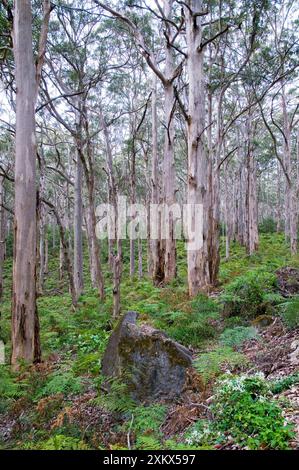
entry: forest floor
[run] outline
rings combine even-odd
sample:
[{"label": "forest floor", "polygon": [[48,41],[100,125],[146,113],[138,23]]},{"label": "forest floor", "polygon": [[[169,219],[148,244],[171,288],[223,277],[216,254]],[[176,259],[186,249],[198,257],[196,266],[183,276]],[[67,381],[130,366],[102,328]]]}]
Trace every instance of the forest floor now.
[{"label": "forest floor", "polygon": [[[86,287],[76,312],[72,311],[66,283],[58,280],[58,254],[56,250],[50,253],[50,264],[43,294],[38,298],[43,356],[43,362],[36,367],[23,365],[18,373],[13,374],[8,366],[0,366],[0,449],[264,449],[299,449],[299,270],[299,257],[291,257],[282,235],[262,234],[259,252],[251,257],[247,256],[243,248],[233,243],[230,259],[221,261],[219,288],[208,296],[202,294],[190,301],[186,291],[186,268],[184,246],[178,245],[178,278],[170,285],[161,289],[154,287],[148,278],[130,279],[128,275],[128,256],[126,260],[121,290],[122,311],[134,310],[140,313],[139,321],[149,323],[191,349],[194,356],[194,365],[200,380],[175,403],[160,402],[147,406],[133,402],[124,383],[115,380],[108,395],[103,390],[100,362],[113,326],[111,321],[112,301],[111,280],[107,266],[103,265],[106,284],[106,301],[100,302],[88,283],[88,256],[85,260]],[[10,320],[11,258],[7,258],[5,269],[5,297],[1,306],[0,337],[5,343],[7,359],[10,353]]]}]

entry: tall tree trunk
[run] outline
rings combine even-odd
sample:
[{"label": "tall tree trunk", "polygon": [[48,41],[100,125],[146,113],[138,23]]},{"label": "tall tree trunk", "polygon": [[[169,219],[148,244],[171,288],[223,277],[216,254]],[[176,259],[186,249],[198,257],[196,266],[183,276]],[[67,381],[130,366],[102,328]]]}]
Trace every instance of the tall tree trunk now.
[{"label": "tall tree trunk", "polygon": [[78,148],[85,175],[88,196],[87,199],[87,228],[89,240],[89,245],[90,253],[89,253],[91,277],[93,288],[97,289],[101,299],[104,299],[104,280],[101,268],[99,242],[97,238],[96,229],[95,198],[95,181],[94,160],[94,156],[89,129],[89,124],[86,103],[82,102],[82,115],[85,132],[86,148],[86,159],[82,149]]},{"label": "tall tree trunk", "polygon": [[49,249],[48,232],[48,226],[46,222],[45,227],[45,255],[44,270],[44,274],[47,275],[49,271],[49,263],[48,265],[49,259]]},{"label": "tall tree trunk", "polygon": [[[113,156],[111,146],[109,131],[103,113],[101,106],[99,106],[101,125],[103,129],[106,151],[106,159],[108,179],[108,184],[109,202],[113,205],[115,220],[115,231],[111,240],[109,235],[109,259],[111,264],[113,276],[113,318],[115,319],[119,317],[120,311],[120,288],[122,273],[122,242],[118,233],[118,223],[119,219],[117,199],[117,187],[115,179],[113,164]],[[115,246],[117,251],[115,254]]]},{"label": "tall tree trunk", "polygon": [[90,261],[91,277],[93,288],[97,289],[100,297],[102,300],[104,297],[104,282],[100,262],[100,256],[99,243],[96,234],[96,219],[95,212],[94,195],[93,184],[89,177],[88,188],[88,208],[87,206],[88,215],[87,219],[88,223],[88,227],[90,243]]},{"label": "tall tree trunk", "polygon": [[59,280],[62,281],[63,281],[64,277],[64,248],[60,239],[59,252]]},{"label": "tall tree trunk", "polygon": [[44,196],[46,180],[45,179],[45,166],[43,150],[43,139],[41,142],[40,157],[39,161],[40,161],[39,189],[38,217],[37,218],[37,230],[38,228],[37,236],[39,251],[37,254],[38,266],[39,266],[38,285],[38,290],[40,294],[43,293],[44,284],[45,264],[45,208],[42,199]]},{"label": "tall tree trunk", "polygon": [[212,206],[212,211],[211,209],[212,216],[210,221],[209,230],[211,233],[211,245],[209,248],[209,272],[210,284],[214,286],[217,284],[217,281],[220,263],[220,168],[219,166],[223,142],[222,133],[222,113],[223,91],[221,89],[217,107],[217,136],[215,156],[214,169],[212,165],[212,183],[209,188],[211,192]]},{"label": "tall tree trunk", "polygon": [[[159,185],[158,162],[158,135],[157,112],[157,79],[155,74],[153,74],[152,89],[151,113],[152,119],[152,149],[151,172],[151,205],[158,205],[159,201]],[[162,250],[162,243],[161,238],[154,238],[151,229],[150,232],[150,273],[154,284],[160,284],[164,278],[164,262],[161,263],[161,258],[163,262],[163,257],[159,256],[159,252]],[[151,213],[149,219],[149,229],[152,223],[156,223],[151,218]]]},{"label": "tall tree trunk", "polygon": [[203,52],[201,48],[201,40],[202,36],[201,23],[201,18],[193,14],[200,12],[202,7],[202,0],[189,0],[188,4],[185,8],[187,53],[188,55],[187,64],[189,80],[189,108],[188,112],[189,116],[187,128],[188,140],[188,168],[187,201],[192,212],[191,223],[190,229],[192,229],[197,243],[200,235],[195,229],[196,220],[194,210],[197,205],[202,205],[203,226],[202,224],[203,234],[202,247],[192,246],[192,239],[187,239],[188,283],[190,296],[194,296],[202,289],[206,287],[209,283],[207,237],[207,162],[203,142],[205,107],[203,92]]},{"label": "tall tree trunk", "polygon": [[16,87],[17,91],[16,100],[16,143],[15,172],[14,247],[13,280],[12,325],[12,350],[11,361],[13,366],[17,368],[19,360],[24,360],[28,362],[39,362],[41,358],[39,331],[39,324],[36,303],[36,148],[35,125],[35,106],[36,82],[32,43],[32,23],[31,2],[27,0],[15,2],[14,19],[14,48]]},{"label": "tall tree trunk", "polygon": [[3,294],[3,267],[5,259],[5,253],[6,233],[6,212],[3,206],[5,205],[5,194],[4,181],[4,177],[0,177],[0,301],[2,300]]},{"label": "tall tree trunk", "polygon": [[[175,171],[174,148],[174,118],[173,120],[175,98],[173,82],[172,78],[174,73],[174,60],[173,49],[170,44],[166,41],[165,54],[165,69],[166,83],[164,84],[165,102],[164,106],[165,112],[165,132],[164,155],[164,201],[167,207],[166,212],[167,212],[166,221],[169,228],[169,233],[166,233],[165,250],[164,281],[167,283],[173,279],[176,275],[176,243],[175,239],[173,214],[167,210],[175,203]],[[166,0],[164,4],[164,11],[165,17],[171,20],[172,16],[172,12],[173,0]],[[167,32],[169,37],[171,32],[169,23],[166,23]]]},{"label": "tall tree trunk", "polygon": [[76,168],[75,178],[74,195],[74,282],[76,294],[77,299],[82,293],[84,288],[83,275],[83,239],[82,235],[83,217],[82,190],[82,185],[83,181],[82,176],[82,164],[79,153],[77,151]]},{"label": "tall tree trunk", "polygon": [[287,107],[285,93],[285,89],[283,85],[282,90],[282,102],[284,126],[284,162],[286,171],[289,177],[286,182],[285,213],[285,219],[286,235],[290,242],[291,254],[297,254],[297,217],[296,198],[292,174],[291,144],[291,128],[289,118],[287,111]]},{"label": "tall tree trunk", "polygon": [[[131,186],[131,203],[133,206],[136,202],[136,157],[135,140],[133,136],[132,151],[132,158],[130,171],[131,173],[131,182],[130,180]],[[130,277],[133,278],[135,274],[135,235],[136,234],[131,231],[130,236]],[[131,223],[132,231],[135,224]],[[135,218],[135,214],[132,215],[132,220]]]},{"label": "tall tree trunk", "polygon": [[253,144],[254,133],[252,119],[250,113],[247,120],[248,151],[247,152],[247,220],[247,250],[250,255],[257,251],[259,242],[258,233],[257,199],[256,167]]},{"label": "tall tree trunk", "polygon": [[281,232],[282,228],[282,193],[281,188],[282,180],[281,176],[282,176],[281,166],[278,162],[278,167],[277,172],[278,170],[277,181],[277,201],[276,220],[276,230],[278,233]]},{"label": "tall tree trunk", "polygon": [[143,252],[142,241],[139,237],[138,240],[138,276],[140,280],[143,276]]}]

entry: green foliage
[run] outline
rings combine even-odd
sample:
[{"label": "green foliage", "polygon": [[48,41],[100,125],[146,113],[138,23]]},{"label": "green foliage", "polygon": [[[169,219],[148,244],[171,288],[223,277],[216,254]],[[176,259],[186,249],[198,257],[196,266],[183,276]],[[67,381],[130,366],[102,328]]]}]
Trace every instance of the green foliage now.
[{"label": "green foliage", "polygon": [[29,450],[64,450],[88,450],[88,446],[81,440],[77,438],[66,436],[61,434],[57,434],[47,440],[34,443],[26,443],[22,448]]},{"label": "green foliage", "polygon": [[243,318],[236,316],[237,317],[232,317],[224,318],[224,323],[226,328],[234,328],[238,326],[242,326],[248,322]]},{"label": "green foliage", "polygon": [[271,392],[274,394],[278,394],[290,388],[294,385],[299,384],[299,373],[295,373],[295,374],[282,378],[276,381],[273,381],[271,385]]},{"label": "green foliage", "polygon": [[239,367],[245,366],[248,362],[245,356],[238,352],[233,351],[230,347],[226,346],[224,347],[219,347],[212,351],[201,354],[194,362],[195,367],[200,374],[205,384],[216,377],[221,373],[223,367],[233,369]]},{"label": "green foliage", "polygon": [[[162,430],[167,410],[165,405],[158,404],[147,406],[137,405],[131,398],[126,378],[113,380],[107,393],[101,391],[107,386],[100,374],[100,361],[113,325],[111,318],[112,304],[111,276],[108,269],[103,269],[106,283],[106,300],[100,302],[95,291],[91,288],[87,255],[84,259],[85,294],[80,297],[78,308],[72,312],[66,277],[62,283],[58,280],[59,245],[53,251],[50,244],[49,273],[45,282],[45,294],[37,299],[41,325],[41,335],[44,363],[41,369],[25,368],[18,374],[12,374],[6,366],[0,366],[0,413],[21,413],[17,418],[17,435],[3,446],[39,449],[85,449],[86,445],[81,439],[82,434],[91,447],[98,447],[90,437],[92,425],[84,435],[86,424],[80,423],[77,415],[72,423],[65,419],[56,431],[56,436],[49,436],[49,423],[59,416],[72,399],[70,395],[82,393],[88,383],[88,391],[101,390],[95,402],[105,408],[104,413],[113,417],[112,433],[117,432],[122,436],[117,444],[109,443],[109,447],[117,449],[124,448],[127,434],[130,428],[131,445],[138,449],[170,449],[174,450],[211,449],[215,444],[225,442],[227,432],[217,427],[218,420],[225,427],[218,414],[214,409],[215,422],[199,422],[190,428],[185,436],[180,434],[165,442]],[[257,274],[262,294],[254,306],[260,314],[265,305],[278,306],[283,316],[286,304],[290,305],[294,300],[287,301],[275,292],[272,272],[284,265],[299,266],[299,259],[290,257],[283,235],[266,233],[260,236],[260,252],[251,257],[247,255],[243,247],[233,242],[230,259],[221,262],[220,281],[226,283],[223,295],[230,295],[241,299],[239,312],[236,316],[222,319],[226,329],[219,337],[223,347],[202,354],[195,362],[205,383],[210,382],[225,370],[246,367],[246,358],[232,349],[239,347],[250,332],[247,312],[246,301],[254,300],[255,290],[251,288],[251,279]],[[199,347],[204,350],[203,342],[212,338],[216,341],[219,325],[219,302],[202,295],[193,300],[188,299],[186,293],[186,254],[183,242],[178,242],[178,277],[164,289],[154,287],[149,279],[130,279],[128,275],[128,265],[125,263],[121,291],[122,311],[133,309],[141,314],[139,321],[146,321],[163,330],[173,338],[187,346]],[[4,265],[4,300],[1,306],[0,337],[6,344],[7,359],[10,351],[10,319],[11,313],[10,298],[12,261],[8,258]],[[270,384],[272,393],[279,393],[297,382],[296,374]],[[261,420],[262,412],[249,407],[251,416],[245,415],[250,427],[255,415]],[[240,437],[241,431],[238,435],[234,433],[234,440],[248,446],[247,438]],[[286,440],[281,444],[277,444],[280,438],[274,434],[275,448],[284,448]],[[264,282],[261,272],[266,273],[270,282]],[[259,395],[272,399],[266,390]],[[105,252],[102,259],[107,258],[107,246],[103,244]],[[246,433],[246,422],[241,419],[244,433]],[[235,281],[239,288],[229,290]],[[233,405],[229,401],[232,417],[234,412]],[[127,261],[129,249],[124,254]],[[246,412],[236,408],[241,415]],[[242,283],[249,285],[242,290]],[[256,448],[258,443],[253,443],[251,447]],[[60,367],[53,373],[53,367]],[[92,400],[88,406],[95,406]],[[210,349],[212,343],[206,342]]]},{"label": "green foliage", "polygon": [[276,231],[276,224],[275,220],[269,217],[265,219],[259,224],[259,233],[275,233]]},{"label": "green foliage", "polygon": [[223,346],[227,346],[233,348],[237,348],[243,345],[243,343],[247,341],[253,339],[257,339],[258,335],[256,328],[252,327],[237,326],[234,328],[228,328],[224,330],[220,336],[220,342]]},{"label": "green foliage", "polygon": [[137,437],[136,444],[135,446],[137,450],[161,450],[164,448],[163,447],[159,439],[152,435],[142,435]]},{"label": "green foliage", "polygon": [[267,305],[265,302],[265,294],[272,291],[276,285],[276,278],[275,274],[267,272],[262,269],[257,269],[259,270],[248,271],[245,275],[237,277],[225,288],[224,293],[220,296],[220,300],[223,305],[224,314],[228,316],[243,316],[247,318],[253,318],[260,314],[267,313]]},{"label": "green foliage", "polygon": [[154,323],[156,327],[165,330],[169,336],[187,346],[191,345],[195,347],[200,345],[203,341],[214,337],[216,333],[215,328],[211,321],[217,319],[219,316],[219,309],[217,304],[212,300],[203,295],[199,295],[196,299],[191,302],[192,312],[173,311],[154,316]]},{"label": "green foliage", "polygon": [[25,390],[22,383],[16,381],[14,376],[12,375],[7,367],[3,365],[0,365],[0,415],[5,412],[6,412],[12,402],[17,399],[25,395]]},{"label": "green foliage", "polygon": [[135,408],[133,414],[133,420],[132,429],[138,432],[151,432],[156,434],[160,432],[160,428],[164,421],[166,416],[167,411],[167,407],[165,405],[157,404],[152,404],[154,405],[146,406],[142,405]]},{"label": "green foliage", "polygon": [[102,406],[111,412],[123,414],[129,414],[135,409],[136,405],[135,401],[131,397],[129,388],[127,384],[129,380],[129,373],[123,373],[121,377],[113,378],[106,380],[102,377],[99,378],[98,383],[100,390],[106,388],[109,393],[101,392],[99,396],[94,400],[96,404]]},{"label": "green foliage", "polygon": [[215,418],[214,425],[215,430],[225,433],[229,433],[241,446],[245,446],[250,449],[288,449],[289,441],[293,436],[292,427],[285,424],[281,409],[275,401],[271,399],[268,383],[260,375],[252,376],[244,376],[230,376],[224,379],[219,383],[214,396],[214,401],[211,409]]},{"label": "green foliage", "polygon": [[0,365],[0,396],[2,399],[5,398],[10,398],[15,399],[19,398],[24,395],[25,391],[21,383],[16,381],[14,376],[12,375],[7,367],[3,365]]},{"label": "green foliage", "polygon": [[289,329],[291,329],[295,328],[299,326],[299,298],[295,298],[291,300],[280,305],[280,310],[281,316],[284,322]]},{"label": "green foliage", "polygon": [[78,394],[83,391],[83,386],[82,379],[75,377],[71,371],[57,371],[49,376],[49,378],[45,385],[42,387],[38,394],[38,397],[43,397],[56,394],[61,393],[67,396],[71,394]]},{"label": "green foliage", "polygon": [[73,371],[75,375],[89,374],[93,376],[97,376],[100,372],[101,364],[101,354],[98,352],[92,352],[90,353],[78,353],[77,357],[73,365]]},{"label": "green foliage", "polygon": [[210,445],[203,445],[193,444],[184,440],[183,442],[175,440],[176,439],[169,439],[164,442],[164,446],[163,447],[164,449],[177,450],[212,450],[214,446]]},{"label": "green foliage", "polygon": [[[231,255],[229,259],[221,261],[220,270],[220,281],[224,283],[231,282],[236,276],[245,275],[249,271],[255,270],[261,267],[269,272],[273,272],[280,268],[289,264],[289,265],[298,266],[298,259],[291,257],[289,248],[286,244],[284,234],[268,234],[260,234],[259,253],[251,256],[246,254],[246,249],[235,242],[231,244]],[[224,257],[224,245],[222,245],[222,257]]]},{"label": "green foliage", "polygon": [[184,437],[186,443],[190,446],[195,446],[195,448],[203,448],[203,447],[207,448],[211,447],[216,444],[224,441],[223,436],[221,432],[215,430],[210,422],[206,420],[198,420],[195,424],[190,427]]}]

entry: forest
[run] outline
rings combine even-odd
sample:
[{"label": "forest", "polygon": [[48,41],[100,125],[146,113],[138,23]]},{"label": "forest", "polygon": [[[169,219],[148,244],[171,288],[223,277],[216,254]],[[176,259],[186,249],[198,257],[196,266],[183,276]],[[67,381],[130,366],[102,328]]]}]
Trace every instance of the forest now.
[{"label": "forest", "polygon": [[0,450],[36,451],[93,450],[118,454],[122,451],[164,451],[195,455],[195,451],[299,450],[299,255],[298,251],[299,187],[299,1],[293,0],[0,0]]}]

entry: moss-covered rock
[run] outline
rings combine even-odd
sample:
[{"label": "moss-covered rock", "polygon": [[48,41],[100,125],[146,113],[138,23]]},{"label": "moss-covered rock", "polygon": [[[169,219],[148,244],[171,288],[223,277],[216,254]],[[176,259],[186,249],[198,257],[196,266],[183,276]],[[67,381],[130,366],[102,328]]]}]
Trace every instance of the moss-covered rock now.
[{"label": "moss-covered rock", "polygon": [[118,377],[125,376],[134,399],[147,402],[163,399],[171,400],[180,395],[186,386],[187,376],[187,370],[191,367],[192,361],[191,353],[188,349],[172,340],[163,332],[148,325],[136,325],[137,312],[128,312],[120,321],[110,338],[102,363],[102,374],[107,377]]}]

